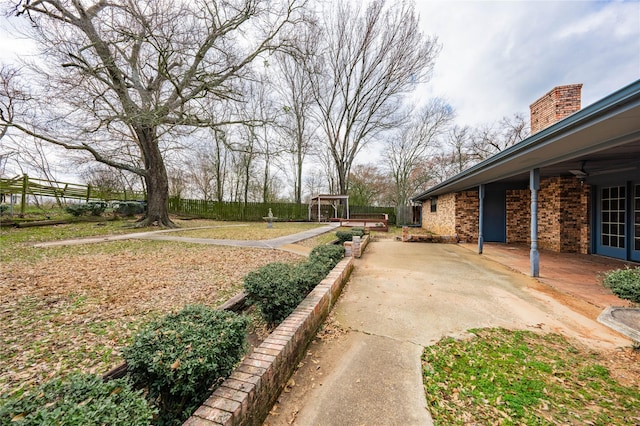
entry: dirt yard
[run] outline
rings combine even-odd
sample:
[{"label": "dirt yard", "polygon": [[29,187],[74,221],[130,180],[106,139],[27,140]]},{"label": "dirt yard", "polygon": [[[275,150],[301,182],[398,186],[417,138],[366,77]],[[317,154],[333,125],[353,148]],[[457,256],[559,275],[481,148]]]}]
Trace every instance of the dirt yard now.
[{"label": "dirt yard", "polygon": [[[3,230],[3,257],[0,266],[0,395],[33,385],[51,377],[67,374],[73,370],[102,374],[121,363],[120,350],[143,323],[166,312],[178,310],[188,304],[219,305],[242,290],[242,276],[252,270],[273,261],[290,262],[301,261],[301,256],[281,251],[154,241],[117,241],[68,247],[34,248],[31,240],[40,241],[50,239],[42,236],[17,238]],[[11,244],[15,245],[13,252],[4,251]],[[17,232],[45,232],[24,229]]]}]

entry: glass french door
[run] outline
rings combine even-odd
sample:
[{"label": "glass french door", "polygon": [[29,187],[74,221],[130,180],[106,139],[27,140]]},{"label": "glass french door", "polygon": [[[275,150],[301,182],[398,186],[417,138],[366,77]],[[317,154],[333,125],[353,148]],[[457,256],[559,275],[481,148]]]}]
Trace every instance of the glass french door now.
[{"label": "glass french door", "polygon": [[630,185],[623,185],[600,187],[598,191],[598,220],[596,228],[597,235],[596,246],[597,253],[622,259],[640,261],[640,184],[634,183]]},{"label": "glass french door", "polygon": [[632,220],[632,231],[631,240],[632,238],[631,248],[630,259],[636,261],[640,261],[640,184],[635,184],[631,187],[633,187]]}]

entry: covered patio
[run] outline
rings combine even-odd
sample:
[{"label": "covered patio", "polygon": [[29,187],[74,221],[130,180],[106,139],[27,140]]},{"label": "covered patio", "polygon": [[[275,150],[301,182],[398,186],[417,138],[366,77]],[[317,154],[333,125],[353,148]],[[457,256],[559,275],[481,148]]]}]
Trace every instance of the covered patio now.
[{"label": "covered patio", "polygon": [[[631,302],[619,298],[601,284],[601,277],[605,272],[627,266],[632,267],[640,264],[602,256],[576,253],[562,253],[541,249],[539,253],[541,262],[540,275],[535,279],[544,285],[535,289],[551,294],[555,297],[561,296],[564,303],[591,318],[595,319],[607,306],[632,306]],[[522,244],[485,243],[482,256],[523,274],[529,276],[530,268],[530,246]],[[477,253],[477,244],[465,243],[459,245]]]},{"label": "covered patio", "polygon": [[[640,79],[591,105],[577,111],[476,165],[414,197],[413,201],[431,204],[431,211],[423,209],[423,227],[443,235],[459,235],[461,240],[477,242],[476,251],[482,255],[486,242],[500,242],[514,244],[527,244],[529,248],[528,265],[530,275],[536,277],[540,274],[542,248],[562,253],[589,253],[640,262],[640,106]],[[532,107],[532,127],[534,122],[534,112]]]}]

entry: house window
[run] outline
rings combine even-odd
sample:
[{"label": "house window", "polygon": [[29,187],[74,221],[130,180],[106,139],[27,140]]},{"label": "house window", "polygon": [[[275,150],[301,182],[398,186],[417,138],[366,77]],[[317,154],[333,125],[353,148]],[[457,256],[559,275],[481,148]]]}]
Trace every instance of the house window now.
[{"label": "house window", "polygon": [[434,197],[430,198],[430,211],[433,212],[437,212],[437,197]]},{"label": "house window", "polygon": [[626,200],[626,187],[622,186],[612,187],[602,188],[601,207],[601,224],[602,228],[600,237],[602,245],[614,248],[625,248]]}]

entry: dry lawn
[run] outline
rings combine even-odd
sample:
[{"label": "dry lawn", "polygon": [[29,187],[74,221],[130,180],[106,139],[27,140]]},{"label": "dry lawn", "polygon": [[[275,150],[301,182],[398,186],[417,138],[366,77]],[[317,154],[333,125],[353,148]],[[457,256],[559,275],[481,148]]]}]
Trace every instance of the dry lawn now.
[{"label": "dry lawn", "polygon": [[194,238],[224,239],[243,240],[262,240],[280,237],[294,233],[301,232],[316,228],[325,224],[318,225],[313,223],[283,222],[274,222],[272,228],[267,228],[266,223],[257,222],[249,223],[229,223],[222,222],[216,224],[209,228],[201,229],[187,229],[171,233],[172,236],[178,236]]},{"label": "dry lawn", "polygon": [[[117,241],[83,245],[46,248],[33,248],[33,242],[70,238],[73,234],[82,236],[136,231],[119,224],[115,230],[109,230],[115,225],[75,224],[46,229],[38,228],[2,230],[0,292],[0,395],[15,392],[55,376],[65,375],[74,370],[101,374],[121,363],[120,352],[141,325],[156,316],[196,303],[217,306],[241,290],[243,276],[251,270],[274,261],[293,262],[302,260],[299,256],[281,251],[191,244],[159,241]],[[188,226],[202,226],[207,223],[198,222]],[[290,233],[300,232],[294,227]]]}]

